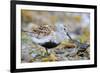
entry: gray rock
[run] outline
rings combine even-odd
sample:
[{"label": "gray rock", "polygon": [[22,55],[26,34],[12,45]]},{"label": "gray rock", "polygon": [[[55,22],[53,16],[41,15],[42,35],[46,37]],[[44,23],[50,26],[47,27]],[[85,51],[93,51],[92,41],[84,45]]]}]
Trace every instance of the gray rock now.
[{"label": "gray rock", "polygon": [[76,55],[78,51],[78,49],[76,48],[72,48],[68,49],[66,48],[67,55],[72,56]]}]

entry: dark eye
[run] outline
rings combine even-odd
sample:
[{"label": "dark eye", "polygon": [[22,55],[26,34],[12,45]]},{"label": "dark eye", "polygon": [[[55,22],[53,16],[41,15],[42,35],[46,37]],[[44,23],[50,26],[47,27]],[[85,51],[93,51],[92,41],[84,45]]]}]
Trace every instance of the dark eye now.
[{"label": "dark eye", "polygon": [[65,27],[64,30],[66,30]]}]

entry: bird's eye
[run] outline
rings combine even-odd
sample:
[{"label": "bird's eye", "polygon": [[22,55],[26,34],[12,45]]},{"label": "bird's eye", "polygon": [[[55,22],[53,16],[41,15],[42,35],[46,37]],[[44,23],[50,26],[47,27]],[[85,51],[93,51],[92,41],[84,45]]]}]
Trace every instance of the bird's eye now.
[{"label": "bird's eye", "polygon": [[66,30],[65,27],[64,30]]}]

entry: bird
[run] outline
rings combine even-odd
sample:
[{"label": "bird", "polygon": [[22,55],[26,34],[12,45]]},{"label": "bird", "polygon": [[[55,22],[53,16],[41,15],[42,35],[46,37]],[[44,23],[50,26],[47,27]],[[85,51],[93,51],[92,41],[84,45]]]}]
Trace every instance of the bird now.
[{"label": "bird", "polygon": [[[27,32],[30,37],[31,35],[31,38],[32,42],[41,46],[45,48],[47,53],[48,53],[48,49],[51,49],[57,47],[63,40],[67,39],[66,32],[65,34],[64,28],[65,28],[64,24],[60,23],[56,23],[55,28],[55,30],[51,30],[50,27],[49,27],[46,25],[44,25],[42,24],[35,29],[35,28],[31,30],[33,31],[29,32],[26,31]],[[25,32],[25,30],[23,31]]]}]

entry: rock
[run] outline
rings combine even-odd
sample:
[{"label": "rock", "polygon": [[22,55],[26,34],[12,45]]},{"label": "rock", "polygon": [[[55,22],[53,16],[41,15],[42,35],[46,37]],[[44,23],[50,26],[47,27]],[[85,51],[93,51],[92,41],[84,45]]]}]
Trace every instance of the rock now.
[{"label": "rock", "polygon": [[37,55],[38,54],[31,54],[32,58],[35,58]]},{"label": "rock", "polygon": [[57,54],[64,54],[65,51],[61,49],[56,49],[55,52]]},{"label": "rock", "polygon": [[52,53],[47,56],[42,58],[41,59],[42,63],[43,62],[56,61],[57,61],[57,57],[53,54]]},{"label": "rock", "polygon": [[22,62],[29,62],[32,58],[29,53],[29,49],[30,48],[26,47],[22,49],[21,56]]},{"label": "rock", "polygon": [[43,63],[44,62],[48,62],[49,60],[49,58],[42,58]]},{"label": "rock", "polygon": [[69,48],[71,49],[66,49],[67,52],[69,56],[73,56],[77,54],[78,50],[77,48]]},{"label": "rock", "polygon": [[50,60],[52,61],[56,61],[57,59],[57,58],[54,54],[50,54],[49,57]]}]

